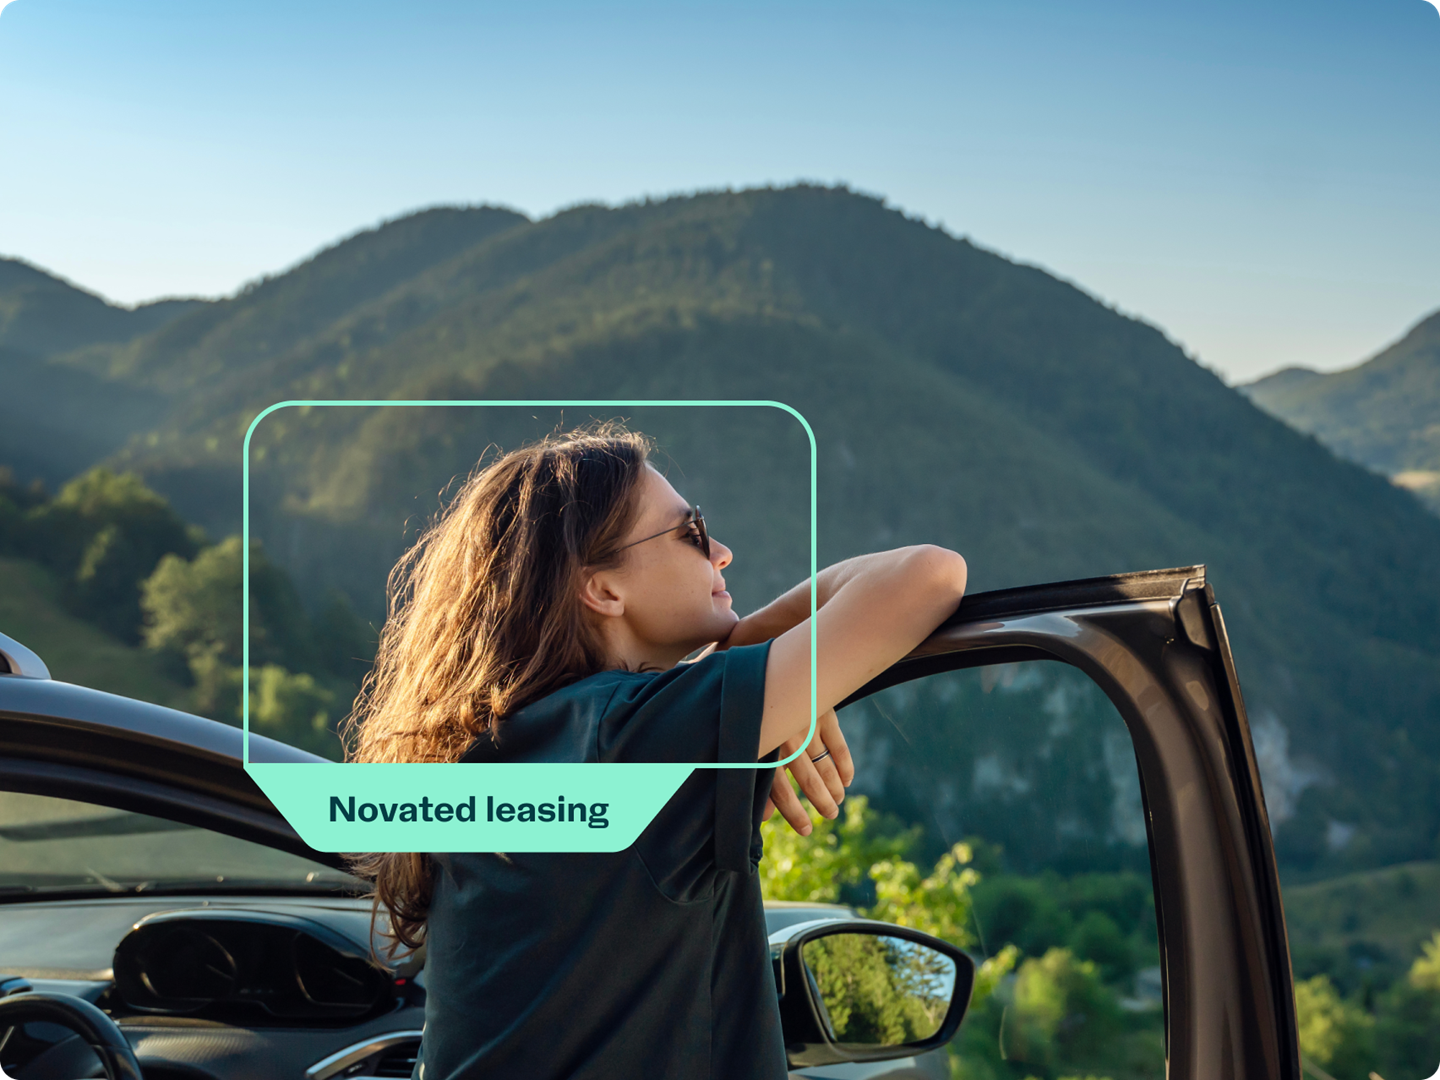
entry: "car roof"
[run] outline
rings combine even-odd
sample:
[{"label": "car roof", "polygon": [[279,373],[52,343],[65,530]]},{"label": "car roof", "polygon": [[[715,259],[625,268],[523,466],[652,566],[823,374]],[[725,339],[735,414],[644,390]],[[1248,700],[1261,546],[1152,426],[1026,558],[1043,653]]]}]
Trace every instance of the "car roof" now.
[{"label": "car roof", "polygon": [[[61,723],[69,727],[104,729],[106,733],[141,741],[161,740],[179,744],[215,757],[226,758],[238,764],[242,760],[243,732],[237,727],[151,703],[51,679],[0,675],[0,714],[17,714]],[[253,732],[250,736],[250,761],[255,762],[323,762],[327,759]]]}]

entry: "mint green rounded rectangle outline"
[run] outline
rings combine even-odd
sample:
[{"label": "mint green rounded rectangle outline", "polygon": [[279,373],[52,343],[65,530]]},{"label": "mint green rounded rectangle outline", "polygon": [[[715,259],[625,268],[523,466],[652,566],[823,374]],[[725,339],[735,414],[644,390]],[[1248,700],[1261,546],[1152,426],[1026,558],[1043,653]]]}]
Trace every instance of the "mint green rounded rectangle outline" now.
[{"label": "mint green rounded rectangle outline", "polygon": [[772,763],[696,763],[690,768],[777,768],[797,759],[814,736],[817,724],[817,656],[815,626],[817,566],[817,452],[814,431],[804,416],[792,406],[775,400],[749,399],[703,400],[520,400],[385,400],[299,399],[274,403],[260,412],[248,426],[243,442],[242,470],[242,766],[249,772],[249,684],[249,588],[250,552],[249,455],[251,439],[259,423],[270,414],[286,408],[309,407],[519,407],[568,408],[699,407],[766,407],[785,411],[797,419],[806,432],[810,448],[810,726],[806,738],[792,755]]}]

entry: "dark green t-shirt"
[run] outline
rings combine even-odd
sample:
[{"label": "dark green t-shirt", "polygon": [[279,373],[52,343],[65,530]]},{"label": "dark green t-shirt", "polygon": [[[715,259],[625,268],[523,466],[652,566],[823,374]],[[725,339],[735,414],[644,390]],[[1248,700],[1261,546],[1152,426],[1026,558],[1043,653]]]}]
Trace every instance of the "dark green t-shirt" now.
[{"label": "dark green t-shirt", "polygon": [[[759,825],[774,769],[696,769],[629,849],[615,853],[444,853],[432,855],[438,867],[427,932],[425,1030],[415,1076],[428,1080],[619,1078],[626,1080],[783,1080],[787,1072],[757,868],[761,852]],[[463,761],[566,762],[648,761],[667,762],[755,761],[769,642],[731,649],[661,673],[609,671],[584,679],[525,707],[499,725],[497,741],[482,736]]]}]

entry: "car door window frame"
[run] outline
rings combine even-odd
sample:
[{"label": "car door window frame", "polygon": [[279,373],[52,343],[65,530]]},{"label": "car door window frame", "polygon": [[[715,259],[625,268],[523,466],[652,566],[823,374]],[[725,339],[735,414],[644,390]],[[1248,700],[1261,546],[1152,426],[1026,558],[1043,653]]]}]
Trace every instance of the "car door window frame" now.
[{"label": "car door window frame", "polygon": [[1082,671],[1106,694],[1128,727],[1136,754],[1152,872],[1164,994],[1167,1070],[1170,1080],[1200,1080],[1218,1075],[1299,1079],[1301,1074],[1290,958],[1273,847],[1254,748],[1220,608],[1202,565],[981,594],[964,600],[956,613],[914,652],[841,703],[841,708],[889,687],[946,671],[1037,659],[1058,660]]}]

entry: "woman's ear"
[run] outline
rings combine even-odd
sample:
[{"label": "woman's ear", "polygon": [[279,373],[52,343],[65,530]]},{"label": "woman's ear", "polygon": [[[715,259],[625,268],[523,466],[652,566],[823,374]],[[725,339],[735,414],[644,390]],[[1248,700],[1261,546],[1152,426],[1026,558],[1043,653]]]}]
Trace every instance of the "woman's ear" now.
[{"label": "woman's ear", "polygon": [[602,616],[609,617],[618,617],[623,615],[625,611],[624,599],[619,590],[613,574],[605,569],[586,574],[582,579],[580,589],[580,598],[585,607]]}]

